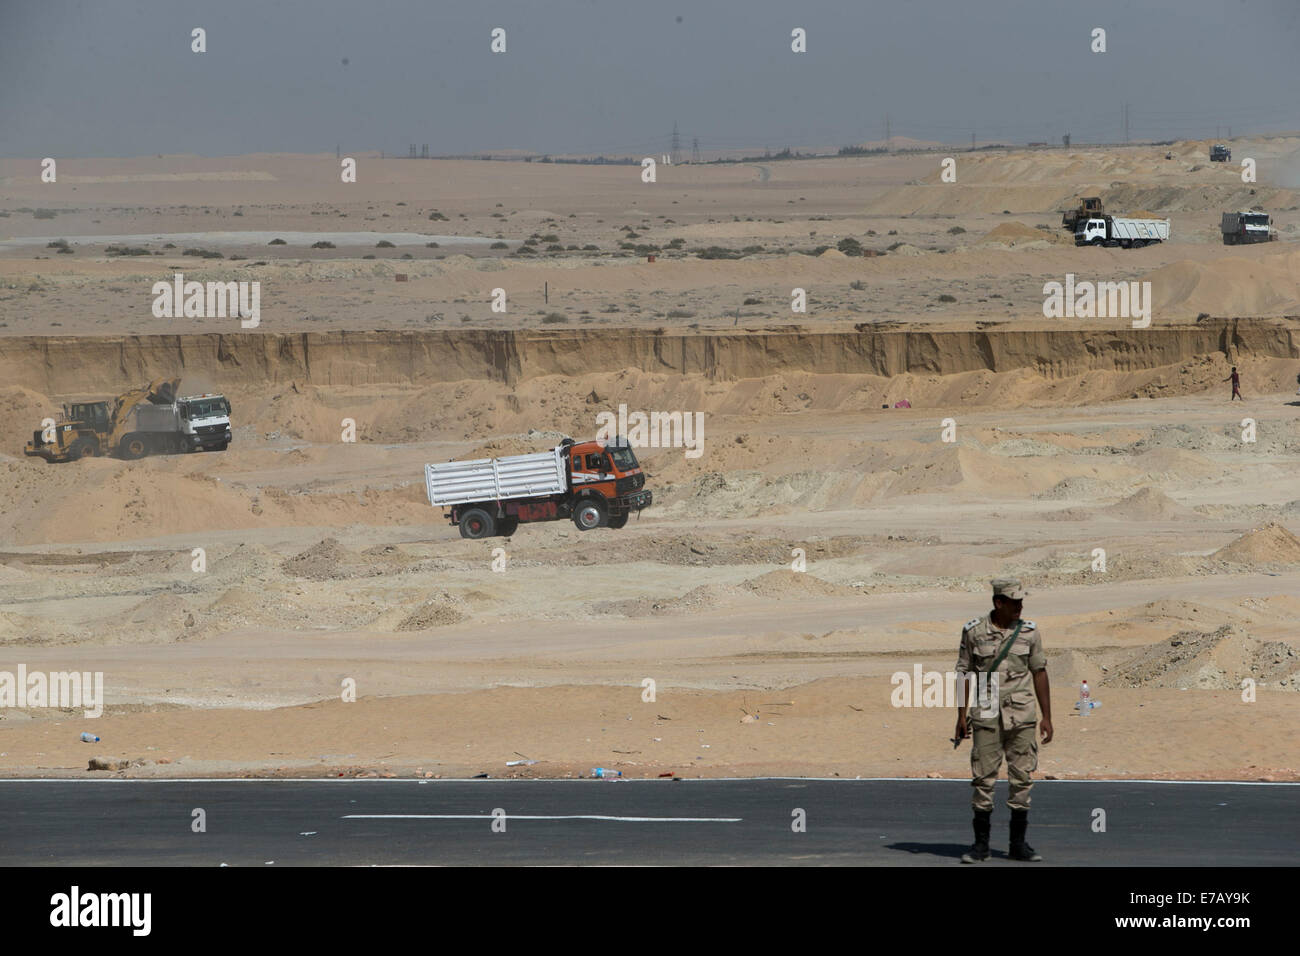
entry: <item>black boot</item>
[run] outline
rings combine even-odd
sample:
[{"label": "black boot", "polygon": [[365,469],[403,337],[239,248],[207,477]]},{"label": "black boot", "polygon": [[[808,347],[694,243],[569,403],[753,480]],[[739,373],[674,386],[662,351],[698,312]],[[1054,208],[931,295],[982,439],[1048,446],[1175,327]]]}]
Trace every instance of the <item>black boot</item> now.
[{"label": "black boot", "polygon": [[991,810],[974,810],[973,826],[975,841],[970,850],[961,857],[961,863],[974,863],[986,860],[989,856],[989,842],[991,826]]},{"label": "black boot", "polygon": [[1042,857],[1025,841],[1028,819],[1028,809],[1013,809],[1011,813],[1009,859],[1020,861],[1035,862],[1041,861]]}]

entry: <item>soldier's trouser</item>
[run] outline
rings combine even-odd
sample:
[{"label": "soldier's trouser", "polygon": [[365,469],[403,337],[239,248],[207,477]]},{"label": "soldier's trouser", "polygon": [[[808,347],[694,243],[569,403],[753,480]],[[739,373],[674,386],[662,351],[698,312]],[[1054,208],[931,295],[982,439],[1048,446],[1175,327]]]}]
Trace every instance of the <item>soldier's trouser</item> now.
[{"label": "soldier's trouser", "polygon": [[972,776],[972,807],[978,811],[992,811],[994,788],[1004,756],[1007,764],[1010,794],[1007,804],[1010,809],[1030,809],[1031,774],[1037,767],[1037,723],[1026,724],[1010,730],[1004,729],[999,724],[989,725],[972,722],[971,726],[972,742],[971,760]]}]

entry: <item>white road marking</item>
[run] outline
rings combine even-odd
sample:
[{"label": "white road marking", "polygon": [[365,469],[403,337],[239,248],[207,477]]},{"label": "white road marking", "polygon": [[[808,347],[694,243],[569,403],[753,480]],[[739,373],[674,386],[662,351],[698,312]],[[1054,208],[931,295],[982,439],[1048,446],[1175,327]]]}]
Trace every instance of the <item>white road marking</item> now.
[{"label": "white road marking", "polygon": [[[538,815],[506,814],[501,818],[511,820],[589,820],[640,823],[644,822],[689,823],[713,822],[724,823],[733,823],[742,822],[742,818],[697,818],[620,816],[606,815]],[[491,821],[496,818],[490,814],[368,814],[366,815],[345,815],[342,819],[434,819]]]}]

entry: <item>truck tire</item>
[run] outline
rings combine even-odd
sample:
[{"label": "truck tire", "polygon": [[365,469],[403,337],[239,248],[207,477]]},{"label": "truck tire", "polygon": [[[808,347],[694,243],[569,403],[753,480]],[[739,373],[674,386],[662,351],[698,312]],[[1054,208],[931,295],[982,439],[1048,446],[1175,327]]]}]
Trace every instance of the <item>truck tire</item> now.
[{"label": "truck tire", "polygon": [[1131,248],[1142,248],[1146,246],[1147,242],[1143,240],[1137,239],[1139,240],[1133,240],[1131,244]]},{"label": "truck tire", "polygon": [[69,448],[69,460],[79,460],[84,458],[93,457],[98,453],[98,447],[94,442],[87,440],[78,440]]},{"label": "truck tire", "polygon": [[627,525],[629,518],[629,513],[625,512],[623,514],[609,517],[606,526],[612,529],[620,529]]},{"label": "truck tire", "polygon": [[573,515],[574,524],[581,531],[589,531],[606,524],[606,507],[600,499],[592,498],[584,498],[575,507]]},{"label": "truck tire", "polygon": [[518,517],[508,517],[501,520],[498,527],[497,534],[503,537],[511,537],[517,530],[520,522]]},{"label": "truck tire", "polygon": [[119,452],[122,458],[129,460],[137,460],[149,453],[149,443],[145,435],[138,433],[131,433],[124,437],[119,446]]},{"label": "truck tire", "polygon": [[477,540],[493,536],[496,532],[496,523],[493,517],[486,510],[479,508],[471,508],[462,514],[459,523],[460,535],[465,538]]}]

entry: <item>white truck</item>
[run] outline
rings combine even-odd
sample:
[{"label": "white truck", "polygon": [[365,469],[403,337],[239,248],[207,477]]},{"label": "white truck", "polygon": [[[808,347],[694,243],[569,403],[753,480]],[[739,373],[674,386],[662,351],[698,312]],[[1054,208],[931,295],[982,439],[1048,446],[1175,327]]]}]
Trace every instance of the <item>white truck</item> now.
[{"label": "white truck", "polygon": [[1080,219],[1076,226],[1075,235],[1075,246],[1095,246],[1137,248],[1167,240],[1170,234],[1170,221],[1166,219],[1136,219],[1106,215],[1098,218]]},{"label": "white truck", "polygon": [[175,402],[176,415],[180,431],[184,437],[187,449],[191,451],[225,450],[231,441],[230,402],[224,395],[207,393],[179,398]]},{"label": "white truck", "polygon": [[426,492],[431,506],[444,508],[450,523],[458,526],[462,537],[473,539],[512,535],[520,523],[571,518],[579,530],[586,531],[601,527],[624,528],[630,515],[652,505],[652,493],[644,488],[645,477],[631,448],[625,441],[576,443],[567,438],[549,451],[504,457],[425,465]]}]

